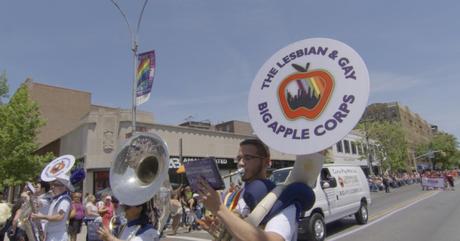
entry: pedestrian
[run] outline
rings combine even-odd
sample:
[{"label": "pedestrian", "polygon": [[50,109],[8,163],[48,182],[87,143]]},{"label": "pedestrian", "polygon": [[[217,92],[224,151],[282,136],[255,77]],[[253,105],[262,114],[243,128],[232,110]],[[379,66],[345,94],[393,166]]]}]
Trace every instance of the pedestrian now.
[{"label": "pedestrian", "polygon": [[389,177],[388,175],[384,175],[383,179],[383,183],[385,190],[386,193],[390,193],[390,182]]},{"label": "pedestrian", "polygon": [[103,201],[104,201],[102,206],[98,211],[99,213],[102,217],[102,222],[104,227],[108,229],[109,227],[110,221],[113,216],[113,211],[114,211],[112,202],[112,199],[110,195],[106,195]]},{"label": "pedestrian", "polygon": [[72,208],[69,221],[68,230],[70,237],[70,241],[75,241],[77,240],[77,236],[81,231],[82,222],[85,214],[84,213],[84,208],[81,202],[82,195],[78,192],[74,192],[73,194],[72,192]]},{"label": "pedestrian", "polygon": [[180,222],[182,215],[182,207],[180,201],[178,200],[179,196],[177,192],[175,191],[173,191],[172,195],[171,193],[170,208],[171,206],[170,214],[172,221],[171,230],[172,228],[172,233],[169,234],[171,235],[176,235]]},{"label": "pedestrian", "polygon": [[453,175],[451,171],[448,171],[446,175],[446,178],[449,185],[451,191],[452,191],[456,190],[454,188],[455,183],[454,185],[454,179]]},{"label": "pedestrian", "polygon": [[96,205],[96,199],[94,195],[90,194],[89,194],[86,199],[85,212],[85,221],[87,226],[87,230],[86,241],[98,240],[99,238],[97,232],[98,227],[97,223],[95,223],[96,218],[101,218],[99,214],[98,209]]}]

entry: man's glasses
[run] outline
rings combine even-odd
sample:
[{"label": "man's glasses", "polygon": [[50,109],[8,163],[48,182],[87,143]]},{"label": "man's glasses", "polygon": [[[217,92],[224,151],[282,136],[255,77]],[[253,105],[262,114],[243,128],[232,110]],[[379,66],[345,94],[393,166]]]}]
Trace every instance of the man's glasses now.
[{"label": "man's glasses", "polygon": [[236,157],[236,161],[239,162],[240,160],[247,161],[258,158],[261,159],[261,158],[265,158],[266,157],[253,155],[247,154],[245,155],[239,155]]}]

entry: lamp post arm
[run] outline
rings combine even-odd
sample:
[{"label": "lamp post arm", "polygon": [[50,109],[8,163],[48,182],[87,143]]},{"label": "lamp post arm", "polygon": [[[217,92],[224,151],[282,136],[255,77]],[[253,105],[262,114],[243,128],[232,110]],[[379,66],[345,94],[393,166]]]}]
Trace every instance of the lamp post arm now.
[{"label": "lamp post arm", "polygon": [[119,11],[121,15],[122,15],[128,27],[129,33],[130,31],[130,36],[132,39],[135,38],[133,32],[126,15],[125,14],[121,9],[117,3],[116,4],[115,0],[111,0],[111,1],[116,7]]},{"label": "lamp post arm", "polygon": [[140,14],[139,17],[136,28],[136,32],[133,32],[133,30],[126,15],[121,9],[115,0],[111,0],[111,1],[116,7],[119,11],[123,17],[128,27],[132,43],[133,61],[133,73],[132,96],[132,133],[133,135],[136,131],[136,110],[137,106],[136,101],[137,79],[136,75],[137,69],[136,71],[137,65],[137,49],[138,51],[137,35],[139,31],[143,13],[148,2],[148,0],[145,0]]},{"label": "lamp post arm", "polygon": [[136,30],[136,34],[139,33],[141,22],[143,15],[143,13],[148,2],[148,0],[145,0],[145,1],[142,8],[141,12],[139,16],[137,25]]}]

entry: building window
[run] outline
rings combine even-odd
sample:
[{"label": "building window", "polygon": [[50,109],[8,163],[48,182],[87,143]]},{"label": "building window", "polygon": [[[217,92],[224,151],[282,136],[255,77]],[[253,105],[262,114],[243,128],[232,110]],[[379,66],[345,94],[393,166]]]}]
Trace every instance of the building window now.
[{"label": "building window", "polygon": [[356,143],[355,142],[351,142],[351,150],[352,154],[357,154],[356,145]]},{"label": "building window", "polygon": [[345,153],[350,153],[350,148],[349,141],[348,140],[344,140],[343,143],[344,143],[344,147]]},{"label": "building window", "polygon": [[343,153],[343,150],[342,141],[340,141],[336,143],[336,148],[338,153]]}]

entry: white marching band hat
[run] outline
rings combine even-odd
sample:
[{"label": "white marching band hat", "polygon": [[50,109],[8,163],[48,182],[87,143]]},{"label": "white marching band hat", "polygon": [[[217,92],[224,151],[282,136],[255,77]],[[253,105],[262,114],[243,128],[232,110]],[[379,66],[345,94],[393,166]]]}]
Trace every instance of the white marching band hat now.
[{"label": "white marching band hat", "polygon": [[43,170],[41,174],[41,179],[46,182],[57,181],[66,186],[70,191],[74,191],[74,188],[70,181],[70,171],[73,166],[75,162],[75,157],[72,155],[64,155],[55,159],[48,164]]}]

